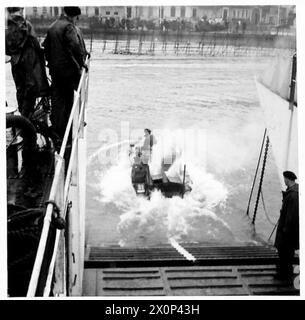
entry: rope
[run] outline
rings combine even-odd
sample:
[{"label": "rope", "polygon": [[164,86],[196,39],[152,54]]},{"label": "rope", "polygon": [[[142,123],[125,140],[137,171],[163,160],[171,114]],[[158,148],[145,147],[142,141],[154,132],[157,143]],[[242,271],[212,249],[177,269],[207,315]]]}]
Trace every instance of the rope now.
[{"label": "rope", "polygon": [[261,194],[263,207],[265,215],[269,223],[274,226],[277,224],[271,220],[267,212],[264,199],[263,192],[261,189]]},{"label": "rope", "polygon": [[268,239],[268,243],[269,242],[278,224],[279,220],[278,220],[273,229]]},{"label": "rope", "polygon": [[30,226],[32,227],[27,227],[16,230],[10,230],[7,232],[8,236],[26,237],[33,238],[37,240],[39,237],[39,233],[41,228],[38,226]]},{"label": "rope", "polygon": [[255,202],[255,207],[253,216],[252,220],[252,224],[255,224],[255,222],[257,211],[259,201],[262,188],[262,186],[264,175],[266,163],[268,153],[269,143],[269,138],[268,135],[266,141],[265,152],[262,167],[260,181],[259,186],[256,203]]},{"label": "rope", "polygon": [[25,210],[19,211],[9,216],[7,222],[14,222],[19,220],[22,219],[37,215],[43,214],[43,210],[39,208],[30,208]]},{"label": "rope", "polygon": [[267,129],[265,129],[262,143],[260,151],[260,153],[257,165],[253,182],[252,186],[248,203],[247,211],[246,214],[249,215],[249,210],[251,201],[254,188],[258,171],[259,166],[260,164],[262,153],[263,148],[265,140],[266,133]]},{"label": "rope", "polygon": [[[35,256],[36,251],[34,250],[31,251],[27,254],[13,261],[8,263],[8,269],[10,269],[17,265],[30,259]],[[25,271],[27,270],[22,270]]]}]

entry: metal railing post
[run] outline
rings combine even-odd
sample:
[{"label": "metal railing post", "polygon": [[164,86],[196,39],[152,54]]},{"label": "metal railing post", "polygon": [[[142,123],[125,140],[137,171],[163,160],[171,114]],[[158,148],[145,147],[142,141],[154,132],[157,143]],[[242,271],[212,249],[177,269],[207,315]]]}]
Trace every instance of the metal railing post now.
[{"label": "metal railing post", "polygon": [[[80,295],[81,285],[81,281],[77,282],[76,290],[69,283],[75,284],[75,277],[68,282],[67,291],[65,290],[66,286],[66,281],[65,276],[69,277],[71,270],[67,269],[67,274],[66,276],[65,256],[67,251],[68,258],[75,261],[76,256],[79,260],[77,263],[76,271],[78,275],[83,271],[81,261],[83,254],[83,247],[84,235],[79,233],[83,232],[79,225],[83,226],[84,212],[80,213],[80,209],[85,211],[84,201],[81,201],[77,196],[83,197],[77,189],[80,185],[79,174],[79,168],[87,169],[80,164],[85,164],[85,161],[80,161],[79,157],[85,150],[78,151],[80,138],[85,141],[84,133],[80,133],[83,129],[84,123],[85,107],[87,100],[88,80],[88,76],[83,70],[78,88],[67,125],[61,148],[55,168],[54,178],[51,187],[49,199],[54,201],[58,205],[61,212],[62,218],[65,218],[70,201],[69,191],[72,187],[72,196],[74,200],[74,207],[72,211],[76,213],[70,215],[71,221],[71,232],[77,233],[76,238],[79,240],[70,242],[73,245],[71,249],[65,247],[65,240],[63,231],[57,230],[52,257],[49,267],[46,281],[44,288],[43,295],[47,297],[50,293],[54,271],[60,273],[59,277],[62,282],[60,288],[56,292],[63,295],[76,293]],[[53,203],[49,203],[46,212],[37,252],[28,289],[27,296],[30,297],[35,296],[41,273],[41,269],[44,258],[49,231],[53,213]],[[61,173],[65,169],[64,161],[64,156],[71,127],[73,132],[72,148],[64,186],[64,189],[60,179]],[[75,210],[79,200],[82,204]],[[85,183],[83,178],[81,183]],[[71,266],[70,261],[67,264]],[[73,190],[74,186],[77,190]],[[82,279],[82,275],[78,278]],[[61,272],[58,268],[63,270]]]}]

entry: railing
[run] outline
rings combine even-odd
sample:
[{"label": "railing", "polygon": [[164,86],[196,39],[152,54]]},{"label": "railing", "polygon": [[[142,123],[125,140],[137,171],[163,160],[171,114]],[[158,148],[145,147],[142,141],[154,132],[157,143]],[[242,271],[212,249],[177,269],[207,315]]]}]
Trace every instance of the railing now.
[{"label": "railing", "polygon": [[226,38],[225,35],[217,36],[218,38],[208,35],[197,40],[191,41],[188,39],[180,39],[179,41],[167,40],[162,41],[162,39],[156,40],[131,39],[123,40],[103,40],[94,43],[94,52],[95,59],[101,58],[106,54],[140,55],[169,56],[193,56],[191,57],[212,56],[226,57],[237,56],[257,57],[264,56],[275,56],[282,52],[286,52],[290,53],[295,51],[295,39],[291,37],[285,41],[285,46],[281,47],[275,47],[275,37],[272,41],[267,39],[260,43],[254,39],[248,39],[248,37],[241,34],[231,35],[230,38]]},{"label": "railing", "polygon": [[[27,293],[27,297],[32,297],[37,295],[49,296],[51,292],[54,296],[81,295],[82,287],[83,262],[84,254],[85,193],[86,163],[86,131],[85,127],[86,109],[88,94],[89,73],[83,69],[78,88],[75,94],[72,108],[59,154],[55,154],[56,160],[55,171],[50,193],[39,244],[33,269]],[[66,225],[64,230],[56,228],[55,235],[53,229],[53,238],[51,226],[57,207],[60,209],[60,217],[66,220]],[[72,127],[72,146],[67,169],[65,174],[65,155],[69,134]],[[50,246],[50,237],[52,244],[52,252],[47,252]],[[88,58],[86,62],[89,68]]]}]

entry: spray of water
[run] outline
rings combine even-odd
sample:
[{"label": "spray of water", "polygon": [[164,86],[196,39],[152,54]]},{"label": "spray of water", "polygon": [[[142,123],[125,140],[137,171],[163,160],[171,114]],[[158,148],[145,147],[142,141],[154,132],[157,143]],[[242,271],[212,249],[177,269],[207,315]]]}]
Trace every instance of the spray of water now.
[{"label": "spray of water", "polygon": [[[120,245],[154,245],[167,243],[174,240],[179,242],[190,241],[207,241],[232,238],[232,234],[228,225],[219,213],[221,207],[225,206],[228,192],[224,184],[216,179],[214,175],[206,171],[205,162],[199,157],[188,157],[186,165],[189,178],[192,184],[192,191],[183,198],[178,197],[166,198],[157,190],[152,193],[150,200],[137,196],[131,184],[131,164],[128,155],[122,154],[118,162],[110,167],[102,174],[99,185],[100,191],[100,201],[107,203],[114,203],[120,215],[120,221],[117,227],[120,237]],[[181,159],[185,159],[181,142],[177,137],[170,136],[165,142],[170,150],[175,150],[176,156],[172,167],[181,167]],[[160,151],[156,144],[155,155]]]},{"label": "spray of water", "polygon": [[115,147],[117,147],[128,144],[131,141],[127,140],[123,140],[125,141],[122,141],[115,143],[100,147],[100,148],[91,155],[88,157],[87,162],[87,166],[89,166],[96,157],[97,157],[103,152]]}]

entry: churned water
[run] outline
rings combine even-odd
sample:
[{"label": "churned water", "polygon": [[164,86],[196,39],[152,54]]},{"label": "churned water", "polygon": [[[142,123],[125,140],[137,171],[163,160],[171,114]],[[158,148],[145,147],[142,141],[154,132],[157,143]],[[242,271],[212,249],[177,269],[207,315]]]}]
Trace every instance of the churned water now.
[{"label": "churned water", "polygon": [[[278,217],[281,204],[281,188],[271,150],[268,156],[263,188],[264,207],[259,203],[254,233],[250,222],[253,214],[257,190],[256,185],[250,208],[250,218],[246,216],[247,206],[265,127],[255,85],[255,76],[265,69],[270,62],[267,58],[215,57],[179,57],[127,56],[100,53],[101,42],[94,42],[90,72],[89,96],[87,115],[88,132],[87,141],[88,150],[87,179],[86,241],[88,245],[152,246],[168,243],[172,238],[179,242],[232,243],[257,243],[268,238]],[[184,160],[194,189],[182,199],[178,197],[165,198],[158,192],[154,192],[150,200],[137,197],[131,185],[131,167],[128,152],[129,137],[136,139],[143,136],[143,128],[151,128],[158,142],[171,147],[175,145],[183,153],[192,150]],[[10,105],[15,103],[14,84],[7,64],[7,100]]]},{"label": "churned water", "polygon": [[[88,119],[88,148],[86,240],[89,245],[153,246],[168,243],[172,237],[179,242],[232,243],[257,243],[268,238],[278,217],[281,203],[280,185],[271,151],[268,157],[263,187],[264,209],[260,199],[254,233],[250,222],[253,214],[257,191],[256,186],[250,208],[250,220],[246,215],[248,201],[264,132],[264,123],[255,86],[255,76],[265,69],[270,61],[266,58],[192,57],[102,55],[95,46],[95,59],[91,62]],[[193,149],[186,161],[187,170],[193,183],[193,190],[183,199],[177,197],[165,198],[158,192],[154,192],[150,200],[137,197],[131,185],[131,167],[128,155],[128,137],[136,138],[143,135],[143,128],[151,128],[159,142],[169,146],[176,145],[180,150]]]}]

